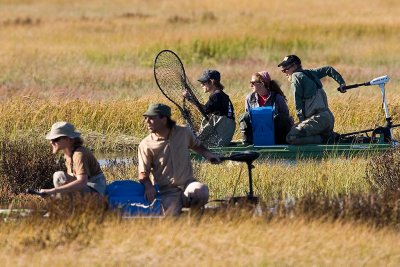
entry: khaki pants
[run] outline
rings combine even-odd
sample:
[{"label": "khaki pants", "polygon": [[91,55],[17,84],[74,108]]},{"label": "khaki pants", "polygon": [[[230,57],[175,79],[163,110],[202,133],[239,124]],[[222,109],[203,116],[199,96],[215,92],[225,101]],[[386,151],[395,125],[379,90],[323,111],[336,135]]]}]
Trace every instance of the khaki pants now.
[{"label": "khaki pants", "polygon": [[[53,181],[54,187],[59,187],[61,186],[69,183],[76,180],[76,178],[63,171],[58,171],[53,174]],[[79,192],[84,193],[98,193],[96,190],[88,186],[85,186],[84,188],[79,191]]]},{"label": "khaki pants", "polygon": [[164,191],[160,193],[161,202],[164,209],[165,214],[168,216],[176,216],[180,215],[183,207],[192,209],[197,210],[204,206],[208,201],[209,195],[209,191],[208,186],[199,182],[195,181],[188,184],[188,185],[183,192],[180,188],[175,187]]},{"label": "khaki pants", "polygon": [[330,110],[326,110],[324,111],[312,116],[311,117],[292,127],[287,136],[286,139],[289,144],[293,144],[297,145],[304,144],[318,144],[322,143],[325,138],[333,131],[334,125],[334,117]]}]

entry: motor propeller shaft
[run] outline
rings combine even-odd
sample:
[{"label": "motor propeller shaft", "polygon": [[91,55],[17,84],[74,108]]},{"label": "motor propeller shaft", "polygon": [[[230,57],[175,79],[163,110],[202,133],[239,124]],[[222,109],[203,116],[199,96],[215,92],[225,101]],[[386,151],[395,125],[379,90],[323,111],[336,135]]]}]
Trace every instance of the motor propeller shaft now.
[{"label": "motor propeller shaft", "polygon": [[382,76],[375,78],[368,82],[357,84],[348,85],[341,87],[343,88],[338,87],[337,89],[338,91],[351,89],[354,88],[361,86],[379,85],[383,85],[389,82],[390,79],[389,76],[385,75],[383,76]]}]

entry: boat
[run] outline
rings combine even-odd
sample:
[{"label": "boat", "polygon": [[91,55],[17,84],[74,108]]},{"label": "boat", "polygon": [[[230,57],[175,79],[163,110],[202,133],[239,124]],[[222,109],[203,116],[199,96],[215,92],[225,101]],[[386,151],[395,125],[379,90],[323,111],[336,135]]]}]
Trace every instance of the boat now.
[{"label": "boat", "polygon": [[[368,156],[390,150],[391,149],[397,147],[397,142],[393,138],[392,129],[400,126],[399,124],[393,126],[385,97],[385,86],[390,80],[388,76],[384,75],[363,83],[344,86],[341,88],[347,90],[363,86],[379,86],[382,96],[382,101],[386,122],[385,126],[361,131],[343,134],[337,134],[325,144],[287,145],[274,145],[274,140],[271,136],[271,123],[273,125],[272,112],[268,113],[271,117],[266,123],[266,116],[262,117],[263,131],[257,138],[262,141],[253,145],[245,145],[240,142],[233,142],[229,146],[221,147],[218,144],[220,139],[216,130],[211,131],[210,138],[200,139],[211,151],[222,156],[228,156],[236,153],[247,152],[258,152],[261,158],[278,159],[299,159],[333,157],[341,157]],[[180,111],[183,118],[192,130],[194,134],[198,136],[199,130],[199,123],[203,120],[209,120],[199,101],[200,94],[197,91],[191,84],[186,74],[182,62],[176,53],[170,50],[163,50],[156,56],[154,64],[154,74],[155,80],[162,94],[176,106]],[[193,159],[199,159],[202,157],[194,153],[191,155]],[[184,101],[188,97],[183,97],[183,93],[190,95],[190,101]],[[256,131],[253,124],[253,140],[257,131]],[[367,133],[371,133],[369,137]]]},{"label": "boat", "polygon": [[[290,160],[313,159],[344,157],[348,158],[355,157],[367,157],[381,153],[397,147],[397,144],[387,143],[377,143],[343,144],[322,144],[292,145],[278,145],[264,146],[244,145],[240,143],[235,143],[234,145],[225,147],[219,147],[209,148],[209,150],[216,154],[228,156],[237,153],[252,151],[260,153],[260,159],[269,159],[273,160],[286,159]],[[193,153],[192,155],[192,159],[198,160],[202,159],[200,155]]]},{"label": "boat", "polygon": [[[308,159],[316,159],[340,157],[369,157],[398,147],[398,142],[393,139],[392,129],[400,126],[400,124],[393,124],[390,117],[387,104],[385,97],[385,84],[389,81],[389,77],[385,75],[364,83],[345,86],[346,90],[362,86],[378,85],[381,91],[383,108],[385,113],[385,118],[386,122],[385,126],[343,134],[337,134],[329,143],[323,144],[291,145],[245,145],[240,142],[233,142],[230,146],[222,147],[209,147],[209,150],[217,154],[226,156],[247,151],[251,151],[258,152],[263,159],[287,159],[291,160]],[[198,159],[202,156],[192,154],[193,159]]]}]

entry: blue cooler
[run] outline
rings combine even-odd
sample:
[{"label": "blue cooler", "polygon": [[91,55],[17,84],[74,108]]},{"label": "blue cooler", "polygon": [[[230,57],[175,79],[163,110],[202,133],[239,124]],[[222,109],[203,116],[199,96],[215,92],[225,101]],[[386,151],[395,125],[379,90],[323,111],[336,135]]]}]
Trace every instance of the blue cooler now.
[{"label": "blue cooler", "polygon": [[[141,217],[152,216],[162,216],[163,212],[160,199],[156,199],[153,203],[149,203],[144,196],[145,192],[144,187],[141,183],[130,180],[120,180],[114,181],[111,184],[107,185],[106,191],[106,195],[108,198],[109,208],[119,210],[123,216],[128,217],[133,217],[137,216]],[[157,186],[155,187],[156,191],[157,191]]]},{"label": "blue cooler", "polygon": [[253,140],[254,146],[266,146],[275,145],[274,128],[274,123],[273,119],[274,113],[274,107],[270,106],[265,107],[261,107],[250,109],[250,113],[253,133]]}]

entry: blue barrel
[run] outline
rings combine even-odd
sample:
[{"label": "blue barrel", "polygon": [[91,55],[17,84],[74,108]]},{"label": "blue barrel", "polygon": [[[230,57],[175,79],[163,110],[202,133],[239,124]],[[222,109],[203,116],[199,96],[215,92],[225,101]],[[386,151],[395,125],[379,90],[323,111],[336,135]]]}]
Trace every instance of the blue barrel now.
[{"label": "blue barrel", "polygon": [[261,107],[250,109],[250,113],[252,125],[253,135],[253,140],[254,146],[266,146],[275,145],[274,128],[274,123],[273,119],[274,113],[274,107],[270,106],[265,107]]}]

